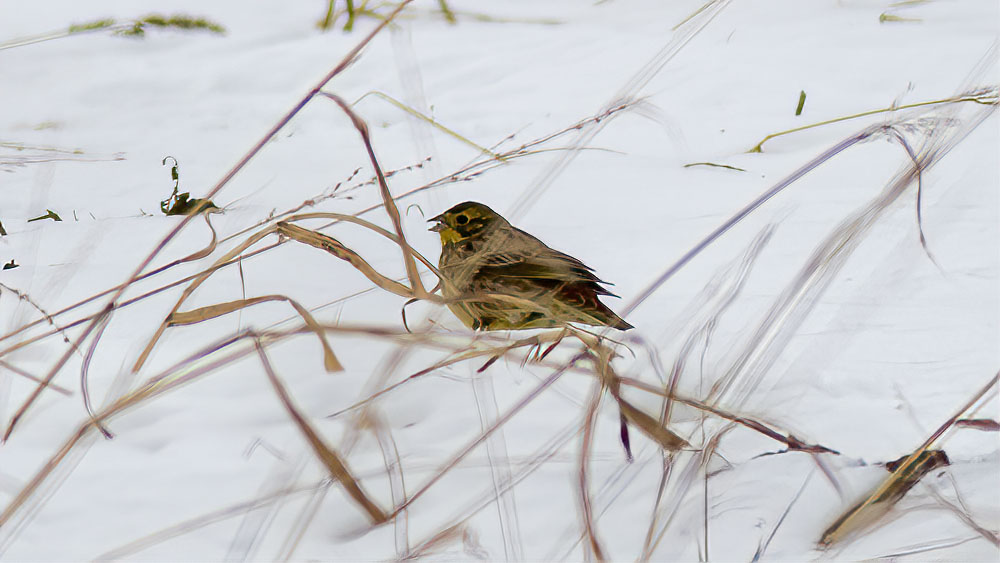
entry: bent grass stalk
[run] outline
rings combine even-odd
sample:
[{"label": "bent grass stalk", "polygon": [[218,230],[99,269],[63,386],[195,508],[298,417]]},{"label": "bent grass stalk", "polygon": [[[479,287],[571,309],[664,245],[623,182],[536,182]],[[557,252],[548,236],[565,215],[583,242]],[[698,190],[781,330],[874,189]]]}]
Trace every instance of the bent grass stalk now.
[{"label": "bent grass stalk", "polygon": [[895,105],[885,108],[867,111],[822,121],[770,134],[766,136],[753,147],[745,152],[750,153],[763,153],[763,144],[772,139],[782,136],[832,124],[868,116],[930,106],[968,102],[980,104],[996,104],[998,93],[997,89],[992,88],[977,92],[941,99],[901,105]]},{"label": "bent grass stalk", "polygon": [[979,390],[949,418],[936,429],[921,445],[902,461],[892,473],[862,501],[840,516],[822,535],[819,541],[821,547],[826,548],[858,533],[881,519],[914,483],[912,479],[926,459],[923,454],[948,431],[953,428],[957,420],[983,398],[984,395],[996,386],[1000,380],[1000,371]]}]

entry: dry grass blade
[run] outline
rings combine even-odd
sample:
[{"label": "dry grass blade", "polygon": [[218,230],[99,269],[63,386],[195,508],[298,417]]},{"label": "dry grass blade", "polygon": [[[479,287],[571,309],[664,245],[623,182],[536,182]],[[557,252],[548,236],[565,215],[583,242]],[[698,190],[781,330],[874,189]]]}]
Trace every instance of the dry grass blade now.
[{"label": "dry grass blade", "polygon": [[377,161],[371,141],[368,126],[341,97],[323,91],[322,94],[336,102],[350,118],[353,124],[361,136],[378,179],[380,191],[385,209],[399,238],[398,243],[401,249],[408,278],[413,289],[414,296],[423,298],[427,293],[421,282],[413,255],[413,251],[407,242],[403,232],[400,214],[392,196],[381,168]]},{"label": "dry grass blade", "polygon": [[[512,474],[509,480],[504,480],[499,491],[493,486],[486,487],[479,496],[464,507],[455,512],[455,516],[442,525],[441,530],[451,529],[467,523],[476,515],[491,509],[495,509],[497,496],[512,489],[536,472],[550,463],[560,452],[564,451],[575,437],[582,434],[583,430],[578,421],[571,421],[536,450],[525,457],[526,463],[520,464],[516,472]],[[547,561],[557,559],[550,555],[536,559]],[[480,555],[467,549],[466,553],[475,556]],[[441,533],[431,532],[431,537],[438,537]],[[410,559],[417,557],[415,549]],[[417,543],[424,546],[427,541]],[[482,559],[488,555],[484,553]]]},{"label": "dry grass blade", "polygon": [[647,561],[652,558],[652,554],[666,537],[667,532],[678,513],[681,505],[684,501],[699,475],[705,475],[707,465],[714,455],[723,437],[736,426],[730,424],[715,433],[707,442],[702,450],[696,451],[694,455],[686,458],[686,467],[672,470],[675,476],[674,480],[675,494],[662,497],[670,503],[658,508],[651,525],[658,529],[644,548],[641,559]]},{"label": "dry grass blade", "polygon": [[504,425],[519,412],[535,399],[545,390],[552,385],[565,373],[566,369],[564,368],[556,371],[543,380],[504,414],[496,419],[493,425],[487,429],[459,451],[453,458],[438,469],[434,476],[429,479],[426,483],[410,496],[406,502],[398,506],[389,517],[394,517],[406,509],[467,456],[478,446],[482,443],[498,428]]},{"label": "dry grass blade", "polygon": [[945,104],[952,104],[964,102],[972,102],[981,104],[994,103],[997,95],[996,89],[979,91],[943,99],[920,102],[898,106],[894,104],[890,107],[868,111],[827,120],[767,135],[757,144],[746,152],[751,153],[761,153],[763,144],[770,140],[780,136],[853,119],[884,113],[891,113],[908,109]]},{"label": "dry grass blade", "polygon": [[203,307],[189,311],[175,313],[170,316],[167,321],[168,326],[179,326],[200,323],[262,302],[279,301],[288,300],[284,296],[270,295],[233,301]]},{"label": "dry grass blade", "polygon": [[[503,541],[504,560],[519,561],[524,559],[523,548],[523,538],[517,500],[513,490],[507,489],[504,485],[513,481],[510,456],[507,445],[504,429],[499,427],[485,442],[485,453],[495,496],[496,510],[499,527],[499,534]],[[499,415],[494,377],[473,377],[471,382],[481,429],[486,430]]]},{"label": "dry grass blade", "polygon": [[493,159],[501,161],[505,158],[487,148],[481,146],[440,123],[428,116],[384,93],[379,91],[369,91],[356,100],[352,105],[356,105],[369,96],[375,96],[387,102],[410,115],[427,123],[437,129],[463,143],[477,150]]},{"label": "dry grass blade", "polygon": [[[60,328],[51,320],[90,303],[104,296],[114,293],[125,286],[118,285],[93,295],[66,307],[45,318],[36,320],[21,326],[15,330],[0,336],[0,342],[10,339],[47,321],[56,328],[50,331],[32,337],[0,350],[0,357],[5,356],[17,350],[58,333],[90,321],[99,316],[100,312],[73,321]],[[131,305],[144,299],[193,280],[206,273],[212,272],[237,262],[231,261],[217,264],[206,271],[195,273],[178,280],[173,281],[117,304],[116,310]],[[183,260],[176,260],[137,277],[134,281],[141,281],[162,273],[182,263]],[[269,250],[280,243],[261,248],[242,256],[245,258]],[[70,343],[69,339],[64,336],[65,342]],[[0,288],[4,287],[1,283]]]},{"label": "dry grass blade", "polygon": [[[116,310],[132,305],[150,297],[171,289],[228,266],[239,263],[237,258],[232,260],[219,262],[205,270],[195,273],[153,289],[117,304]],[[0,358],[18,350],[50,337],[61,332],[81,325],[101,316],[101,311],[77,319],[60,328],[55,329],[33,336],[1,350]],[[59,316],[118,290],[122,286],[116,286],[71,305],[53,314],[54,317]],[[36,326],[44,321],[33,321],[1,337],[0,341],[5,340]],[[143,275],[136,280],[143,280],[163,272],[180,263],[180,261],[175,261]],[[253,256],[272,249],[279,245],[280,241],[271,245],[263,247],[243,255],[241,258]]]},{"label": "dry grass blade", "polygon": [[[292,223],[297,221],[318,218],[326,218],[355,224],[371,230],[387,238],[397,244],[399,244],[399,238],[393,233],[375,224],[355,216],[338,213],[328,212],[313,212],[293,215],[282,221],[285,223]],[[418,252],[411,248],[415,258],[431,270],[437,274],[437,267]]]},{"label": "dry grass blade", "polygon": [[[405,476],[398,446],[395,438],[392,434],[389,424],[384,421],[382,416],[373,411],[368,411],[364,416],[369,425],[382,453],[386,474],[389,478],[389,486],[393,504],[396,505],[405,502],[406,490]],[[409,514],[405,511],[394,519],[395,540],[397,557],[404,558],[410,556],[409,523]]]},{"label": "dry grass blade", "polygon": [[668,397],[672,400],[736,423],[758,432],[768,437],[785,444],[789,450],[803,451],[811,453],[824,453],[838,454],[840,453],[825,446],[805,443],[791,435],[787,436],[770,428],[761,422],[737,415],[709,405],[704,402],[682,396],[675,393],[669,393],[657,387],[629,378],[621,377],[617,379],[622,383],[652,393]]},{"label": "dry grass blade", "polygon": [[623,416],[630,422],[640,429],[644,434],[657,443],[664,449],[668,451],[674,451],[692,447],[687,441],[665,427],[656,419],[633,406],[616,393],[612,393],[620,408]]},{"label": "dry grass blade", "polygon": [[620,315],[627,315],[640,305],[654,293],[668,280],[704,250],[732,228],[773,197],[820,165],[846,149],[867,139],[873,134],[873,130],[866,130],[845,139],[819,155],[761,194],[696,244],[661,274],[621,310]]},{"label": "dry grass blade", "polygon": [[145,363],[157,343],[168,326],[173,315],[177,313],[182,305],[193,293],[203,283],[217,270],[219,265],[229,262],[241,254],[248,248],[265,237],[275,232],[276,228],[270,227],[250,236],[246,240],[217,260],[214,265],[197,276],[183,292],[171,311],[160,325],[132,367],[132,372],[137,373]]},{"label": "dry grass blade", "polygon": [[294,225],[279,221],[276,228],[279,233],[300,242],[328,252],[339,258],[348,262],[371,281],[383,289],[400,296],[409,298],[414,296],[414,292],[404,285],[380,274],[358,254],[354,251],[348,248],[332,237]]},{"label": "dry grass blade", "polygon": [[[948,457],[943,450],[926,450],[921,452],[913,462],[907,463],[911,456],[904,456],[899,459],[885,464],[886,469],[892,474],[886,482],[886,488],[876,497],[871,497],[853,508],[841,516],[828,530],[835,530],[843,526],[845,531],[840,534],[842,536],[850,534],[875,524],[927,474],[939,467],[949,465]],[[824,547],[829,544],[820,542]]]},{"label": "dry grass blade", "polygon": [[[350,263],[364,275],[384,289],[401,296],[410,297],[412,293],[409,288],[378,273],[355,252],[345,247],[332,237],[285,222],[279,222],[252,235],[236,247],[217,260],[214,265],[198,275],[184,291],[165,321],[161,324],[133,366],[133,372],[138,372],[146,361],[165,330],[170,326],[198,322],[212,317],[198,318],[201,314],[216,316],[242,308],[236,301],[226,304],[200,309],[199,313],[179,311],[180,307],[207,278],[222,266],[228,264],[257,242],[274,233],[325,250]],[[325,364],[329,371],[340,371],[342,368],[326,341],[321,337],[324,346]],[[287,300],[316,332],[321,334],[317,324],[305,309],[290,299],[278,297]],[[352,222],[359,223],[398,242],[393,235],[363,220],[353,218]],[[333,215],[316,213],[297,216],[291,219],[304,219],[326,217]],[[427,295],[429,299],[440,300],[435,296]],[[337,215],[337,219],[348,220],[343,216]]]},{"label": "dry grass blade", "polygon": [[[0,366],[14,373],[37,383],[43,383],[42,379],[34,375],[29,372],[0,359]],[[49,388],[66,396],[72,396],[72,392],[64,387],[58,385],[54,383],[49,383]]]},{"label": "dry grass blade", "polygon": [[461,542],[466,531],[464,522],[446,528],[424,542],[412,549],[407,559],[412,560],[418,559],[430,555],[436,550],[446,548],[449,544]]},{"label": "dry grass blade", "polygon": [[[181,386],[244,357],[246,351],[238,351],[210,361],[191,370],[191,364],[194,360],[206,357],[245,339],[246,335],[241,334],[212,345],[196,352],[156,377],[152,378],[134,391],[120,398],[80,426],[74,434],[55,452],[7,505],[0,515],[0,530],[9,524],[11,520],[37,492],[39,488],[63,462],[66,458],[98,423],[103,423],[112,417],[157,396]],[[185,374],[177,376],[182,369]]]},{"label": "dry grass blade", "polygon": [[586,560],[593,558],[599,561],[606,560],[605,553],[598,538],[594,523],[593,510],[588,483],[587,469],[592,447],[594,429],[597,419],[596,415],[604,390],[604,384],[599,380],[594,382],[594,391],[585,414],[579,459],[578,480],[584,532],[587,539]]},{"label": "dry grass blade", "polygon": [[167,320],[168,326],[175,326],[199,323],[214,318],[260,303],[276,301],[288,302],[302,318],[308,328],[314,332],[319,339],[324,353],[324,367],[329,372],[337,372],[345,370],[336,357],[326,338],[324,328],[312,315],[307,309],[297,302],[285,296],[279,295],[268,295],[252,298],[228,302],[204,307],[190,311],[173,313]]},{"label": "dry grass blade", "polygon": [[[354,61],[364,47],[379,33],[409,4],[411,0],[403,0],[395,9],[360,42],[332,69],[279,121],[240,159],[206,195],[204,199],[212,199],[269,143],[288,122],[292,120],[325,85]],[[180,223],[166,235],[162,241],[154,248],[112,295],[104,309],[110,312],[114,310],[115,304],[125,291],[145,270],[173,238],[189,224],[195,215],[186,215]],[[139,370],[166,325],[161,325],[153,339],[145,349],[133,368],[134,373]],[[69,355],[65,355],[52,367],[48,380],[52,379],[68,360]],[[93,319],[84,331],[84,335],[90,335],[99,320]],[[41,385],[21,410],[26,410],[41,391]],[[13,428],[15,420],[9,425],[4,437],[5,442]]]},{"label": "dry grass blade", "polygon": [[886,130],[889,136],[897,141],[903,148],[911,159],[916,175],[916,184],[917,182],[915,207],[918,236],[919,241],[925,253],[932,263],[943,273],[944,271],[938,263],[928,245],[923,228],[922,212],[923,190],[923,181],[922,166],[915,152],[907,141],[905,137],[896,127],[890,126],[886,126]]},{"label": "dry grass blade", "polygon": [[36,491],[49,476],[62,462],[76,446],[89,432],[92,427],[93,422],[87,422],[79,428],[75,434],[68,439],[46,463],[6,506],[0,516],[0,527],[6,525]]},{"label": "dry grass blade", "polygon": [[593,351],[596,356],[598,376],[607,387],[610,393],[619,405],[620,415],[624,419],[621,426],[621,439],[628,457],[631,458],[631,452],[627,430],[626,421],[632,422],[645,434],[660,445],[665,450],[670,452],[691,447],[688,442],[665,427],[666,420],[662,423],[633,406],[622,397],[620,391],[621,378],[616,374],[610,364],[613,351],[602,343],[599,339],[595,341],[589,338],[580,338]]},{"label": "dry grass blade", "polygon": [[[0,282],[0,288],[14,294],[19,299],[25,302],[40,313],[42,317],[28,324],[28,326],[34,326],[46,322],[54,328],[54,332],[62,333],[63,339],[67,344],[71,342],[65,333],[66,327],[59,327],[53,319],[63,311],[58,312],[54,314],[50,314],[37,303],[27,294]],[[0,337],[0,341],[4,340],[24,330],[23,326],[22,328],[7,334]],[[1,229],[3,224],[0,224]]]},{"label": "dry grass blade", "polygon": [[483,348],[475,348],[473,343],[458,350],[450,357],[435,363],[408,376],[398,382],[371,394],[363,399],[328,416],[328,418],[333,418],[364,406],[381,397],[420,377],[427,375],[439,369],[463,362],[470,359],[486,356],[491,357],[479,371],[483,370],[496,360],[517,349],[530,346],[534,347],[547,340],[561,337],[561,331],[550,331],[521,340],[509,345]]},{"label": "dry grass blade", "polygon": [[954,504],[946,499],[933,487],[927,487],[927,489],[938,503],[950,511],[960,520],[995,546],[1000,548],[1000,537],[994,532],[985,528],[973,519],[969,513],[961,507]]},{"label": "dry grass blade", "polygon": [[623,419],[621,426],[621,439],[629,458],[631,459],[631,452],[627,430],[626,421],[636,425],[641,431],[667,451],[672,452],[682,449],[692,447],[687,441],[665,427],[669,419],[665,417],[662,422],[638,409],[622,397],[620,391],[621,378],[611,369],[609,352],[601,354],[604,374],[602,378],[606,382],[610,393],[619,405],[620,415]]},{"label": "dry grass blade", "polygon": [[793,507],[795,506],[801,497],[815,472],[810,472],[806,477],[799,489],[792,499],[786,507],[765,540],[759,545],[750,563],[756,563],[761,560],[775,536]]},{"label": "dry grass blade", "polygon": [[651,509],[651,514],[647,525],[647,529],[640,552],[639,561],[649,561],[653,547],[654,535],[656,531],[660,512],[660,508],[666,498],[667,490],[667,486],[673,473],[675,459],[673,454],[669,453],[661,453],[662,468],[658,484],[656,490],[656,494]]},{"label": "dry grass blade", "polygon": [[208,245],[202,249],[191,254],[177,261],[180,263],[200,260],[208,256],[215,251],[218,243],[217,233],[211,223],[209,213],[202,214],[211,233],[211,239]]},{"label": "dry grass blade", "polygon": [[286,536],[275,560],[288,561],[293,560],[294,553],[300,544],[306,533],[311,522],[322,505],[323,502],[330,489],[329,485],[316,490],[299,510],[294,523],[286,532]]},{"label": "dry grass blade", "polygon": [[299,428],[317,456],[329,471],[332,478],[341,483],[349,496],[363,508],[374,524],[381,524],[388,520],[387,515],[366,494],[359,483],[352,475],[345,463],[335,451],[327,446],[312,426],[293,403],[284,386],[274,371],[269,359],[260,340],[256,339],[254,344],[262,364],[267,375],[282,403]]},{"label": "dry grass blade", "polygon": [[958,419],[1000,381],[1000,371],[951,417],[943,424],[915,451],[899,463],[895,471],[866,498],[838,518],[823,534],[819,543],[823,547],[827,547],[857,532],[878,521],[916,482],[914,476],[919,479],[921,469],[935,462],[936,457],[927,455],[929,446],[955,424]]},{"label": "dry grass blade", "polygon": [[42,393],[51,383],[59,371],[95,328],[103,316],[110,314],[112,308],[109,304],[96,319],[89,324],[71,346],[67,349],[56,363],[25,400],[11,418],[0,442],[6,442],[18,423]]},{"label": "dry grass blade", "polygon": [[90,398],[89,387],[89,367],[97,348],[99,342],[110,321],[110,315],[104,315],[100,320],[95,336],[92,340],[85,355],[81,366],[80,375],[80,385],[84,406],[87,413],[94,421],[96,426],[107,439],[113,438],[113,434],[100,422],[95,417]]},{"label": "dry grass blade", "polygon": [[882,554],[876,557],[869,559],[875,561],[898,561],[907,556],[922,555],[924,556],[916,560],[924,561],[947,560],[943,558],[934,558],[924,555],[932,551],[951,548],[980,539],[980,535],[971,537],[959,538],[942,541],[927,542],[902,548],[890,553]]},{"label": "dry grass blade", "polygon": [[205,514],[168,527],[101,554],[94,558],[95,561],[103,561],[120,560],[166,541],[203,528],[209,525],[237,517],[249,510],[254,510],[271,505],[297,494],[314,491],[326,485],[325,478],[321,483],[281,489],[260,497]]}]

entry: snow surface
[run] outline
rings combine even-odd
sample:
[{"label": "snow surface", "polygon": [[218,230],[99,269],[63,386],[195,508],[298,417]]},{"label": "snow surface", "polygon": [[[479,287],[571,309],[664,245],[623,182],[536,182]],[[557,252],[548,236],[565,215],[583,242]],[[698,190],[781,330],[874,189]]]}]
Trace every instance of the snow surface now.
[{"label": "snow surface", "polygon": [[[897,555],[900,559],[997,560],[998,548],[934,497],[964,504],[971,521],[995,534],[1000,526],[1000,452],[996,432],[956,429],[939,442],[953,464],[922,479],[879,527],[820,551],[816,543],[833,520],[888,475],[881,463],[909,454],[970,399],[1000,368],[1000,176],[997,120],[990,107],[968,102],[850,120],[770,140],[759,155],[745,152],[769,133],[870,110],[940,99],[999,83],[996,61],[987,57],[999,30],[997,2],[940,0],[901,6],[873,0],[717,2],[675,31],[703,3],[626,0],[595,2],[448,2],[454,10],[505,20],[444,22],[432,1],[416,2],[324,89],[352,102],[371,90],[389,94],[479,144],[507,151],[601,113],[626,96],[635,106],[537,147],[563,149],[520,157],[469,178],[398,198],[407,238],[433,261],[440,245],[423,220],[465,199],[484,201],[542,240],[590,264],[622,299],[607,302],[621,312],[676,260],[753,199],[836,143],[873,125],[894,123],[914,148],[937,135],[954,146],[922,174],[923,228],[938,268],[921,247],[915,217],[916,183],[890,204],[830,273],[784,317],[768,326],[769,310],[789,293],[817,247],[913,164],[902,145],[883,133],[824,162],[714,242],[625,317],[635,326],[614,365],[620,374],[656,384],[683,358],[678,391],[701,398],[730,373],[738,383],[716,405],[841,454],[780,453],[783,444],[688,408],[675,408],[670,426],[696,446],[676,455],[660,504],[656,503],[665,461],[660,447],[632,428],[635,462],[627,463],[618,438],[618,409],[607,396],[601,404],[587,471],[597,539],[611,560],[640,559],[648,533],[663,537],[646,556],[656,560],[750,560],[762,545],[767,560],[858,559]],[[582,428],[594,378],[568,372],[430,487],[395,522],[370,529],[364,512],[327,475],[278,399],[256,355],[251,354],[111,419],[112,441],[91,430],[0,528],[1,557],[9,561],[119,558],[142,560],[399,559],[453,524],[460,532],[423,552],[431,560],[580,560],[586,557],[578,476]],[[0,260],[21,266],[0,272],[0,324],[5,335],[41,317],[13,288],[51,314],[121,283],[180,221],[157,210],[172,188],[164,156],[179,160],[181,189],[203,197],[241,157],[377,24],[363,17],[351,33],[317,30],[322,2],[94,2],[0,3],[0,44],[104,17],[126,20],[152,13],[202,15],[227,27],[228,34],[150,30],[142,40],[96,32],[0,50],[0,142],[0,163]],[[448,356],[447,352],[368,336],[330,336],[345,372],[325,373],[316,337],[306,334],[268,347],[270,359],[293,399],[385,511],[395,503],[388,451],[399,456],[406,495],[412,495],[499,416],[515,406],[576,349],[567,341],[542,365],[521,365],[523,350],[479,373],[484,357],[437,370],[377,399],[367,427],[351,416],[325,417]],[[172,268],[127,289],[125,300],[201,271],[256,229],[227,238],[321,194],[334,194],[309,210],[354,214],[380,202],[361,138],[335,103],[316,97],[213,200],[226,211],[210,220],[223,241],[212,257]],[[211,276],[184,310],[259,295],[285,294],[310,309],[321,322],[400,329],[403,298],[376,289],[350,265],[306,245],[288,243]],[[169,328],[138,376],[128,370],[182,292],[182,285],[117,310],[95,350],[87,378],[95,409],[240,329],[295,328],[301,321],[286,303],[267,303],[197,325]],[[478,150],[370,95],[354,106],[371,127],[375,151],[397,197],[482,159]],[[89,339],[53,380],[73,395],[45,391],[0,448],[0,503],[7,509],[87,418],[78,381]],[[11,345],[47,330],[46,323],[0,342],[0,412],[4,428],[36,385],[9,367],[43,377],[69,346],[58,334],[8,353]],[[397,246],[355,225],[324,228],[389,277],[406,277]],[[202,249],[212,235],[198,218],[158,254],[154,268]],[[435,318],[434,333],[463,342],[473,336],[437,305],[407,306],[412,326]],[[98,312],[107,296],[52,319],[60,327]],[[663,406],[658,397],[627,389],[626,396],[652,416]],[[998,419],[996,388],[970,417]],[[362,216],[391,230],[387,215],[379,208]],[[715,436],[719,446],[703,466],[700,451]],[[54,209],[64,221],[25,221]],[[800,90],[808,93],[802,116],[793,115]],[[908,19],[879,23],[881,13]],[[743,171],[686,163],[721,163]],[[770,237],[750,252],[760,232]],[[79,338],[85,323],[65,332]]]}]

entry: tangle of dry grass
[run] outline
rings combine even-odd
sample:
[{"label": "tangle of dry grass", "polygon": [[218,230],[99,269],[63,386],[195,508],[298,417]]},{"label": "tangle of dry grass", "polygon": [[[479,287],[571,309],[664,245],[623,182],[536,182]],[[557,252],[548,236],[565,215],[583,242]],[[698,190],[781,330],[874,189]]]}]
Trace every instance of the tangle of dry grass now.
[{"label": "tangle of dry grass", "polygon": [[[407,558],[425,557],[467,538],[466,522],[552,458],[567,442],[579,437],[581,447],[575,459],[580,508],[577,536],[587,555],[599,561],[613,556],[600,534],[600,516],[606,499],[593,491],[592,455],[604,396],[612,398],[620,416],[623,443],[630,454],[628,428],[636,428],[655,446],[664,468],[639,558],[652,560],[679,516],[681,506],[701,480],[705,497],[703,557],[709,558],[708,467],[726,436],[740,427],[774,440],[790,452],[808,453],[822,469],[822,456],[840,455],[835,450],[740,412],[749,393],[758,387],[763,373],[836,272],[884,210],[993,111],[994,105],[965,119],[962,129],[928,132],[916,151],[903,132],[923,114],[914,114],[891,124],[865,128],[831,147],[753,200],[656,277],[626,306],[623,315],[636,309],[706,248],[780,192],[848,148],[880,136],[895,137],[908,153],[905,167],[875,200],[832,232],[780,296],[743,353],[726,372],[718,376],[704,398],[693,398],[677,391],[688,358],[699,338],[709,339],[714,322],[732,302],[767,233],[751,245],[731,293],[720,292],[719,305],[686,342],[671,374],[657,385],[619,374],[614,365],[620,347],[606,337],[569,326],[520,338],[503,335],[449,334],[424,325],[413,332],[377,324],[326,323],[292,297],[273,293],[181,311],[182,306],[216,271],[292,241],[320,249],[342,260],[367,279],[372,289],[439,306],[448,303],[423,285],[420,265],[435,274],[436,268],[406,241],[397,200],[448,183],[477,177],[504,161],[492,156],[409,192],[394,196],[375,155],[367,124],[342,98],[321,89],[356,58],[361,48],[405,6],[406,2],[365,39],[288,113],[205,197],[214,197],[303,106],[318,95],[333,100],[349,117],[367,152],[381,202],[354,215],[328,212],[299,213],[301,205],[220,240],[213,229],[211,242],[201,250],[147,273],[155,257],[193,218],[185,217],[122,284],[1,336],[0,341],[11,340],[46,322],[55,328],[0,349],[0,357],[74,328],[84,327],[46,374],[39,378],[6,362],[0,364],[38,383],[6,426],[4,441],[46,388],[66,393],[52,382],[74,352],[88,344],[80,379],[88,416],[2,510],[0,528],[8,527],[43,501],[39,492],[94,431],[107,432],[106,421],[254,355],[277,397],[331,480],[367,515],[370,526],[397,525],[397,554]],[[408,491],[393,432],[372,410],[375,404],[420,378],[449,366],[485,360],[479,371],[523,353],[523,361],[547,371],[538,383],[446,459],[417,487]],[[202,347],[108,401],[105,407],[92,409],[86,383],[89,360],[114,312],[148,297],[187,284],[131,368],[139,375],[166,329],[200,323],[262,303],[280,301],[290,304],[301,323],[287,329],[243,330]],[[487,492],[421,541],[411,543],[406,526],[409,510],[476,450],[570,372],[590,378],[591,392],[579,419],[530,456],[527,466],[496,478]],[[397,346],[397,351],[360,400],[331,417],[352,416],[345,439],[334,447],[294,400],[268,353],[269,348],[305,334],[318,338],[327,372],[343,370],[330,339],[347,336],[384,340]],[[998,382],[996,376],[920,447],[908,456],[880,487],[823,533],[821,543],[830,546],[880,518],[916,481],[922,455]],[[326,220],[377,233],[397,246],[406,277],[400,281],[381,273],[358,252],[328,234],[298,224],[310,220]],[[377,438],[390,480],[392,507],[379,506],[347,459],[360,434],[369,432]],[[208,259],[223,242],[235,239],[239,242],[199,272],[120,302],[127,288],[180,264]],[[544,144],[570,131],[586,129],[571,151],[579,151],[606,119],[631,106],[618,101],[582,123],[498,155],[507,159],[536,153]],[[231,509],[151,535],[100,557],[121,557],[235,512]],[[412,350],[443,352],[445,357],[390,385],[389,378]],[[105,304],[60,327],[52,320],[107,297]],[[305,512],[283,551],[290,558],[312,517]],[[358,216],[382,208],[392,225],[392,232]],[[698,413],[698,424],[677,424],[674,416],[679,404]],[[664,52],[647,72],[656,72],[684,42]],[[639,406],[649,397],[662,402],[655,417]],[[538,307],[506,296],[477,295],[475,299],[504,299],[526,307]],[[276,498],[304,491],[302,487],[283,489],[267,498]],[[700,25],[706,24],[726,3],[721,1]],[[272,234],[278,241],[266,246],[256,246]],[[644,84],[642,75],[630,86],[632,93]],[[541,188],[521,201],[528,207]],[[569,357],[550,356],[557,347]],[[304,488],[321,495],[322,485]],[[553,176],[569,163],[553,168]],[[770,537],[757,552],[765,552]]]}]

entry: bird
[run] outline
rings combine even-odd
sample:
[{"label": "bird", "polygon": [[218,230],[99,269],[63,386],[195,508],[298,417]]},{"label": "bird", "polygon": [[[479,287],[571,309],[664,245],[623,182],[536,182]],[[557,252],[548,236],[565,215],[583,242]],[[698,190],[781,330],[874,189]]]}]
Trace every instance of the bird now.
[{"label": "bird", "polygon": [[486,331],[565,327],[568,322],[627,330],[633,327],[599,300],[599,296],[616,296],[603,286],[609,284],[598,278],[592,269],[574,257],[551,248],[535,237],[513,226],[503,217],[482,203],[467,200],[428,220],[435,223],[429,230],[439,233],[442,247],[439,263],[442,293],[450,310],[470,329]]}]

